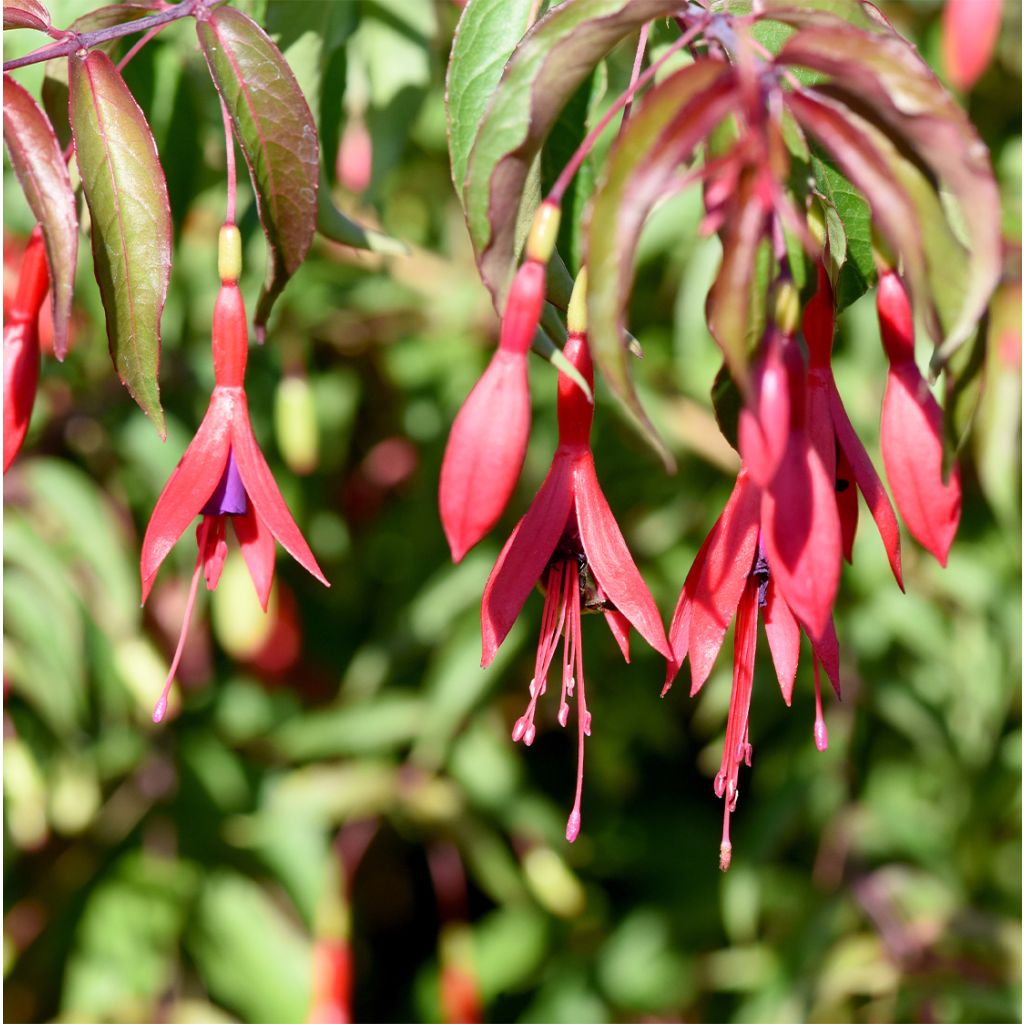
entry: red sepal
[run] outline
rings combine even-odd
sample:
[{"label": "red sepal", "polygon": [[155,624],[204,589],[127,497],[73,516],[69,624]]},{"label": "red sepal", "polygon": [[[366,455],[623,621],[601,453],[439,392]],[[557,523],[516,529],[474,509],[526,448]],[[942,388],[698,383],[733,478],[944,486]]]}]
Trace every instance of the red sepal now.
[{"label": "red sepal", "polygon": [[798,667],[800,648],[800,627],[785,601],[780,595],[773,579],[769,577],[766,593],[766,602],[763,612],[763,621],[774,666],[782,695],[787,706],[791,705],[793,688]]},{"label": "red sepal", "polygon": [[3,472],[7,471],[21,448],[29,426],[38,384],[40,368],[40,352],[37,318],[7,323],[3,329]]},{"label": "red sepal", "polygon": [[630,663],[630,622],[621,612],[614,610],[604,610],[605,620],[627,664]]},{"label": "red sepal", "polygon": [[836,473],[836,498],[840,521],[844,557],[847,562],[852,564],[854,542],[858,523],[859,511],[856,484],[850,464],[841,448],[840,450]]},{"label": "red sepal", "polygon": [[752,406],[741,408],[738,424],[738,444],[743,463],[753,480],[761,486],[767,486],[774,476],[782,459],[790,429],[791,399],[787,372],[783,356],[784,347],[792,343],[788,337],[772,329],[765,336],[761,355],[752,375]]},{"label": "red sepal", "polygon": [[233,527],[254,586],[264,612],[266,612],[274,576],[276,553],[274,536],[256,513],[251,500],[245,514],[232,516]]}]

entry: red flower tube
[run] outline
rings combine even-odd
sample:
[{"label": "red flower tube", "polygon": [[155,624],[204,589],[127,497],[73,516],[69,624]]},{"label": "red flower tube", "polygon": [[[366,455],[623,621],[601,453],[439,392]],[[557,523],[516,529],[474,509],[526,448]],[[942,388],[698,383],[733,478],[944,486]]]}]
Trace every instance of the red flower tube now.
[{"label": "red flower tube", "polygon": [[16,295],[3,327],[4,394],[3,433],[3,472],[6,473],[20,449],[28,429],[37,389],[40,368],[39,313],[49,287],[49,277],[41,228],[37,226],[33,231],[23,256]]},{"label": "red flower tube", "polygon": [[[594,407],[573,380],[560,373],[558,383],[559,444],[548,474],[530,507],[506,543],[487,582],[482,600],[483,666],[489,665],[537,582],[546,590],[541,632],[527,711],[516,721],[512,739],[531,745],[536,733],[534,718],[537,700],[546,690],[548,673],[560,641],[564,636],[559,721],[565,727],[569,711],[568,701],[578,686],[578,760],[576,796],[566,829],[567,840],[574,841],[580,829],[584,739],[591,732],[591,715],[587,709],[583,667],[581,617],[584,608],[600,609],[628,662],[630,625],[667,659],[672,655],[657,608],[636,567],[597,480],[589,439]],[[593,383],[593,368],[586,337],[574,328],[570,311],[570,336],[563,353],[589,383]]]}]

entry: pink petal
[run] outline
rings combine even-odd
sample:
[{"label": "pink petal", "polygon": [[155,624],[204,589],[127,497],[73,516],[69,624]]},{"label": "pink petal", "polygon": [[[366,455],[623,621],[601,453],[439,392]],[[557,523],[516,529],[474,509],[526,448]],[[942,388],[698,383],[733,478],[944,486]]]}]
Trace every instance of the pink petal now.
[{"label": "pink petal", "polygon": [[526,513],[519,522],[503,548],[486,583],[481,604],[482,648],[482,667],[490,664],[498,648],[511,628],[528,596],[548,564],[565,529],[573,506],[573,459],[558,451],[546,478]]},{"label": "pink petal", "polygon": [[799,661],[801,631],[798,623],[785,601],[778,592],[774,580],[769,576],[763,618],[770,651],[783,698],[787,706],[791,704],[793,688]]},{"label": "pink petal", "polygon": [[530,407],[526,354],[499,349],[461,408],[452,426],[441,469],[439,492],[440,516],[454,559],[457,563],[495,524],[505,509],[519,477],[526,451],[530,426]]},{"label": "pink petal", "polygon": [[950,548],[958,527],[961,505],[961,488],[959,466],[954,466],[947,481],[943,477],[942,412],[915,365],[905,363],[890,370],[882,408],[881,443],[884,464],[895,502],[911,534],[945,566]]},{"label": "pink petal", "polygon": [[758,540],[761,493],[745,470],[741,470],[730,498],[711,535],[702,570],[694,588],[690,618],[688,645],[691,668],[691,695],[696,694],[704,684],[718,655],[728,626],[734,615],[748,577],[753,567]]},{"label": "pink petal", "polygon": [[592,455],[587,452],[575,462],[574,483],[577,517],[582,547],[596,579],[609,599],[648,643],[668,660],[673,659],[659,611],[633,560],[616,521],[598,482]]},{"label": "pink petal", "polygon": [[762,532],[771,572],[790,609],[805,623],[812,638],[820,636],[826,627],[838,587],[841,562],[842,540],[834,487],[834,473],[828,474],[803,431],[795,430],[772,486],[764,491],[761,516]]},{"label": "pink petal", "polygon": [[326,586],[330,585],[324,576],[305,540],[290,513],[252,432],[244,392],[238,391],[239,405],[233,417],[231,435],[232,450],[251,505],[263,524],[302,567]]},{"label": "pink petal", "polygon": [[230,443],[231,422],[241,393],[215,388],[206,414],[192,441],[169,479],[154,508],[143,540],[140,562],[143,603],[147,598],[156,575],[164,559],[209,498],[221,479],[227,460]]},{"label": "pink petal", "polygon": [[251,501],[245,514],[232,516],[232,524],[257,594],[264,612],[267,608],[275,569],[276,550],[274,536],[258,516]]},{"label": "pink petal", "polygon": [[791,343],[790,339],[776,331],[770,331],[765,335],[761,356],[752,376],[752,408],[744,407],[740,413],[738,425],[738,443],[743,462],[753,480],[761,486],[766,486],[773,477],[783,456],[790,426],[790,392],[785,364],[781,354],[783,346]]},{"label": "pink petal", "polygon": [[900,588],[904,589],[902,577],[900,533],[898,523],[885,489],[864,447],[852,426],[837,390],[833,388],[831,399],[832,418],[842,455],[850,466],[857,487],[863,495],[882,539],[892,571]]},{"label": "pink petal", "polygon": [[604,610],[604,616],[610,630],[620,649],[626,663],[630,663],[630,624],[628,619],[620,612],[616,610]]}]

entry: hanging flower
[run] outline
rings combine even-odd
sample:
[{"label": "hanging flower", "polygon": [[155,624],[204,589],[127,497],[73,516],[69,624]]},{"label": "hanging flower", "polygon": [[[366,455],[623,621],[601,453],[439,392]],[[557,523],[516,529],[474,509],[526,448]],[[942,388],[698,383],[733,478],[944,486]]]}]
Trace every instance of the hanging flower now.
[{"label": "hanging flower", "polygon": [[541,314],[546,286],[546,266],[558,231],[559,208],[547,203],[540,208],[526,251],[527,257],[515,277],[509,293],[497,351],[460,410],[452,426],[441,469],[439,488],[440,517],[455,563],[494,526],[507,505],[522,468],[529,436],[530,412],[527,358]]},{"label": "hanging flower", "polygon": [[[591,715],[587,709],[583,666],[581,617],[584,610],[601,610],[625,658],[629,661],[629,629],[633,626],[652,647],[669,659],[671,652],[657,608],[636,567],[597,480],[590,443],[593,406],[576,383],[563,373],[558,378],[559,444],[546,479],[501,552],[486,584],[481,609],[484,667],[490,664],[535,585],[541,583],[545,596],[540,637],[527,710],[514,726],[513,739],[531,745],[536,734],[534,718],[537,701],[544,692],[560,638],[563,642],[561,691],[558,718],[564,728],[568,719],[568,701],[577,691],[578,761],[575,799],[565,835],[571,843],[579,833],[583,771],[584,737],[591,733]],[[570,308],[570,334],[563,354],[591,385],[593,381],[593,367],[586,338],[573,314],[575,303]]]},{"label": "hanging flower", "polygon": [[37,389],[40,366],[39,313],[49,287],[49,276],[41,227],[37,225],[23,254],[16,295],[7,313],[3,329],[4,395],[3,426],[3,472],[6,473],[21,447],[28,429]]},{"label": "hanging flower", "polygon": [[243,383],[248,347],[247,319],[243,300],[234,276],[222,273],[223,282],[214,309],[212,338],[215,384],[209,407],[195,436],[158,499],[144,537],[141,555],[142,598],[145,603],[160,567],[169,552],[197,515],[204,517],[197,529],[198,554],[181,633],[166,682],[154,711],[154,721],[159,722],[166,712],[167,696],[182,654],[201,573],[210,591],[217,586],[226,555],[226,527],[230,520],[261,603],[266,610],[273,578],[276,540],[315,578],[329,585],[290,513],[253,435]]},{"label": "hanging flower", "polygon": [[852,563],[852,548],[858,518],[857,489],[863,495],[877,527],[898,585],[903,589],[899,527],[884,487],[850,421],[838,391],[831,367],[831,358],[834,333],[835,309],[831,286],[824,266],[818,265],[818,290],[804,309],[803,327],[809,353],[808,392],[808,427],[811,439],[826,470],[833,475],[841,525],[844,556]]},{"label": "hanging flower", "polygon": [[943,466],[942,411],[914,361],[914,328],[910,303],[903,282],[894,270],[886,270],[881,275],[878,287],[877,306],[883,345],[890,364],[881,417],[881,446],[884,465],[896,505],[910,532],[944,567],[959,524],[961,505],[961,484],[958,464],[954,463],[947,476]]},{"label": "hanging flower", "polygon": [[[736,617],[733,685],[722,764],[715,781],[715,793],[726,800],[720,860],[723,871],[731,860],[730,816],[738,800],[738,775],[741,762],[750,765],[749,710],[753,682],[757,620],[762,612],[770,651],[783,698],[790,706],[799,659],[801,624],[786,596],[782,580],[775,577],[764,542],[762,492],[745,467],[741,469],[726,507],[702,545],[682,589],[669,632],[673,654],[662,693],[667,693],[683,660],[689,655],[691,672],[691,697],[699,692],[708,677],[722,645],[729,623]],[[819,751],[828,747],[820,694],[819,663],[824,667],[838,696],[840,691],[838,642],[830,615],[819,637],[807,631],[812,646],[816,708],[814,734]]]},{"label": "hanging flower", "polygon": [[962,91],[969,91],[987,68],[995,51],[1001,24],[1002,0],[947,0],[943,11],[941,40],[943,63],[947,76],[954,87]]}]

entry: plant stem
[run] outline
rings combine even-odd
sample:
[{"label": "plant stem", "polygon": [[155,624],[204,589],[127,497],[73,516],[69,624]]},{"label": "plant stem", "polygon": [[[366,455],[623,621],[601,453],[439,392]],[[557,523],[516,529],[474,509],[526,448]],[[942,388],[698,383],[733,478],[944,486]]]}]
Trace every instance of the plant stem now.
[{"label": "plant stem", "polygon": [[566,189],[597,139],[615,116],[628,104],[639,89],[643,88],[675,53],[689,44],[704,28],[706,20],[702,19],[677,39],[661,57],[656,61],[625,90],[595,126],[589,132],[559,176],[545,199],[549,203],[559,206]]},{"label": "plant stem", "polygon": [[225,103],[222,98],[220,102],[225,134],[226,157],[227,197],[225,223],[231,225],[235,224],[236,210],[236,170],[233,132],[229,114]]},{"label": "plant stem", "polygon": [[[633,67],[630,80],[630,89],[634,89],[640,74],[649,34],[650,23],[645,23],[641,28]],[[628,121],[631,112],[633,100],[632,95],[623,108],[619,131],[621,131]]]},{"label": "plant stem", "polygon": [[155,14],[121,24],[82,34],[72,33],[57,43],[49,44],[26,55],[4,63],[3,68],[4,72],[52,59],[71,55],[82,49],[87,49],[111,40],[139,32],[144,32],[194,14],[196,10],[204,5],[207,0],[181,0],[181,2]]}]

